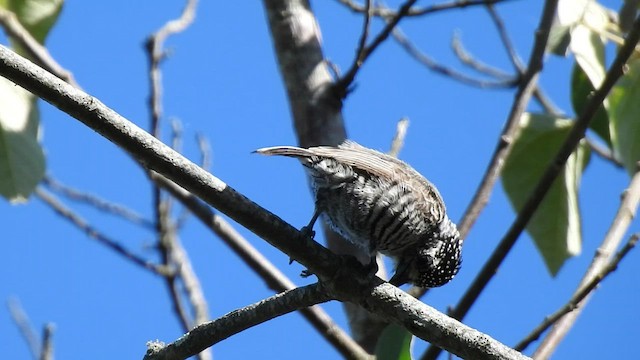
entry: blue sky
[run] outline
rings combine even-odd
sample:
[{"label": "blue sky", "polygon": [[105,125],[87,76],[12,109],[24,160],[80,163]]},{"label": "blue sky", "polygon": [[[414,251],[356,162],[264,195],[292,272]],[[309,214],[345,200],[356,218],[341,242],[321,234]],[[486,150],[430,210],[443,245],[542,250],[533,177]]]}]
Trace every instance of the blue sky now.
[{"label": "blue sky", "polygon": [[[264,158],[250,153],[258,147],[296,143],[285,93],[275,59],[261,2],[200,2],[195,23],[186,31],[169,39],[170,56],[163,65],[165,119],[180,119],[184,129],[184,154],[199,162],[195,133],[209,138],[213,153],[213,174],[298,228],[306,224],[314,209],[301,166],[289,159]],[[0,213],[6,233],[2,236],[5,257],[0,263],[0,301],[17,296],[38,330],[46,321],[56,323],[55,352],[57,358],[129,359],[142,358],[147,340],[172,341],[182,334],[162,280],[134,266],[82,234],[36,199],[25,205],[13,206],[0,200]],[[349,137],[369,147],[387,151],[398,119],[405,116],[411,121],[401,157],[436,184],[444,197],[452,220],[459,219],[478,185],[510,107],[514,91],[474,89],[425,70],[390,40],[371,57],[356,79],[356,87],[345,103],[344,114]],[[147,36],[181,11],[183,2],[148,1],[68,2],[46,43],[53,55],[89,93],[142,127],[148,128],[147,69],[143,43]],[[566,302],[578,283],[615,214],[621,194],[630,178],[594,155],[582,179],[580,202],[583,215],[583,253],[567,262],[556,278],[551,278],[528,236],[523,235],[464,322],[512,346],[545,317]],[[49,174],[65,183],[125,205],[151,218],[151,190],[144,174],[123,152],[74,119],[42,103],[43,142]],[[631,347],[638,334],[640,286],[634,275],[640,272],[640,256],[635,250],[600,288],[556,354],[556,358],[627,358],[636,353]],[[271,295],[270,290],[225,246],[192,218],[180,235],[203,285],[213,318]],[[439,61],[460,68],[448,44],[456,31],[469,51],[486,62],[511,72],[511,67],[486,12],[478,7],[405,21],[400,25],[420,46]],[[250,357],[325,359],[339,356],[298,314],[291,314],[250,329],[213,347],[217,359]],[[430,293],[422,300],[442,311],[455,304],[513,220],[514,214],[498,183],[489,204],[468,237],[463,252],[464,264],[456,280]],[[314,6],[323,36],[325,56],[345,70],[350,65],[361,26],[360,19],[334,1],[315,1]],[[153,259],[153,234],[82,205],[68,203],[90,223],[134,251]],[[527,58],[541,9],[539,2],[518,1],[497,6],[522,57]],[[540,84],[558,106],[571,116],[568,88],[572,60],[548,56]],[[4,307],[0,307],[0,346],[6,358],[26,359],[30,353]],[[299,278],[300,264],[287,265],[288,257],[238,226],[244,236],[299,285],[316,280]],[[346,329],[346,322],[339,302],[322,305]],[[417,340],[414,351],[419,355],[426,345]],[[639,230],[635,220],[630,231]],[[164,134],[170,133],[165,121]]]}]

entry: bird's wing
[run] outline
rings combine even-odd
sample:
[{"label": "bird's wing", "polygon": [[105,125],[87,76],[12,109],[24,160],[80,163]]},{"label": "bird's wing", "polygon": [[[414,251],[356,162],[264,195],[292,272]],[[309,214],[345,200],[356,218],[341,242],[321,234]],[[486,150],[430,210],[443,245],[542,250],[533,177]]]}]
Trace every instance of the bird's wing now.
[{"label": "bird's wing", "polygon": [[394,158],[380,152],[366,148],[352,141],[347,140],[338,147],[328,147],[322,146],[309,148],[316,156],[330,158],[334,159],[339,162],[369,173],[378,176],[391,176],[402,167],[398,167],[399,163],[401,165],[405,164]]}]

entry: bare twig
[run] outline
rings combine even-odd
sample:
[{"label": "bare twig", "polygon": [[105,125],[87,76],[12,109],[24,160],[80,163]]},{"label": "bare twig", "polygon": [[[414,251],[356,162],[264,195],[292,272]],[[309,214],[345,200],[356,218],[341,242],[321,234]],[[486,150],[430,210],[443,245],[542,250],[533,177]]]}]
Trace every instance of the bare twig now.
[{"label": "bare twig", "polygon": [[235,334],[279,316],[310,306],[332,300],[322,290],[318,283],[283,292],[243,308],[235,310],[215,320],[199,325],[176,341],[165,346],[149,346],[144,360],[162,360],[185,359],[196,354],[213,345]]},{"label": "bare twig", "polygon": [[366,55],[365,50],[368,37],[369,37],[370,25],[372,17],[372,0],[365,0],[365,9],[363,21],[362,29],[360,37],[356,51],[356,55],[351,68],[359,68],[362,64],[365,59]]},{"label": "bare twig", "polygon": [[429,69],[435,72],[451,78],[459,82],[472,86],[483,88],[510,88],[516,86],[518,79],[513,77],[495,81],[490,81],[482,80],[471,77],[453,69],[440,64],[416,47],[402,32],[399,27],[393,30],[393,36],[397,43],[411,56]]},{"label": "bare twig", "polygon": [[47,205],[58,214],[70,222],[89,237],[97,241],[133,263],[158,275],[165,276],[172,273],[167,268],[147,260],[134,254],[121,245],[116,241],[104,235],[90,225],[78,215],[70,209],[65,206],[51,194],[39,187],[35,190],[34,194]]},{"label": "bare twig", "polygon": [[[579,292],[599,273],[603,271],[602,268],[606,266],[615,250],[622,241],[625,234],[638,208],[640,201],[640,171],[637,171],[631,180],[629,187],[623,194],[622,200],[619,208],[605,237],[596,254],[579,285],[577,292]],[[548,359],[558,345],[571,328],[584,307],[590,298],[590,293],[577,304],[577,308],[572,312],[567,314],[554,324],[552,329],[546,336],[533,355],[538,359]],[[618,57],[623,53],[629,50],[631,41],[635,45],[640,38],[640,17],[638,17],[631,32],[629,34],[624,46],[620,49]],[[609,76],[608,73],[602,86],[607,83]]]},{"label": "bare twig", "polygon": [[525,359],[526,357],[484,334],[450,318],[376,277],[356,276],[369,272],[360,265],[338,256],[302,234],[296,229],[265,209],[257,205],[211,174],[205,171],[96,99],[53,76],[0,44],[0,76],[5,77],[64,111],[108,139],[120,148],[129,152],[151,170],[158,172],[233,219],[303,265],[311,272],[319,277],[332,297],[357,304],[389,321],[399,323],[417,336],[462,357],[496,359]]},{"label": "bare twig", "polygon": [[542,323],[538,325],[535,329],[513,348],[521,352],[533,342],[537,340],[543,333],[565,315],[576,309],[583,300],[597,288],[602,281],[616,269],[621,261],[637,243],[639,236],[638,234],[633,234],[623,248],[619,251],[615,255],[608,264],[601,269],[599,273],[594,275],[585,286],[577,290],[566,304],[552,314],[546,317]]},{"label": "bare twig", "polygon": [[[345,96],[357,73],[366,59],[386,40],[396,26],[409,11],[417,0],[408,0],[401,6],[395,15],[386,19],[387,24],[383,30],[376,36],[368,46],[364,46],[358,53],[357,59],[349,70],[345,74],[343,77],[338,80],[335,86],[339,90],[339,94],[343,97]],[[367,19],[370,15],[369,8],[367,8]],[[368,28],[368,19],[364,22]],[[366,41],[366,34],[362,34],[365,41]]]},{"label": "bare twig", "polygon": [[590,138],[586,138],[587,143],[592,151],[605,160],[609,162],[615,166],[622,169],[624,166],[621,161],[614,156],[613,151],[609,149]]},{"label": "bare twig", "polygon": [[26,52],[28,57],[32,59],[34,62],[61,79],[74,86],[80,88],[71,73],[58,64],[45,47],[38,42],[24,27],[13,13],[1,6],[0,11],[0,24],[5,30],[12,40],[16,41]]},{"label": "bare twig", "polygon": [[204,170],[210,170],[212,163],[212,152],[210,144],[206,136],[200,134],[196,134],[196,139],[201,156],[201,160],[200,165]]},{"label": "bare twig", "polygon": [[42,183],[50,190],[59,194],[69,199],[87,204],[95,208],[112,214],[118,216],[135,224],[141,225],[147,228],[153,228],[152,222],[141,215],[131,210],[124,206],[110,202],[95,195],[78,190],[64,184],[50,176],[45,176]]},{"label": "bare twig", "polygon": [[172,242],[171,257],[171,263],[176,267],[176,273],[182,284],[185,293],[189,301],[189,305],[192,310],[193,318],[192,326],[201,324],[209,320],[208,305],[198,277],[192,267],[186,252],[176,237]]},{"label": "bare twig", "polygon": [[478,72],[492,77],[497,79],[513,81],[514,76],[480,61],[471,55],[463,46],[458,33],[455,33],[452,39],[451,46],[455,54],[461,62]]},{"label": "bare twig", "polygon": [[51,322],[45,325],[43,332],[42,350],[40,354],[39,360],[53,360],[53,335],[55,327]]},{"label": "bare twig", "polygon": [[520,57],[517,52],[509,36],[503,21],[492,4],[487,4],[486,8],[489,13],[492,20],[498,32],[499,36],[516,71],[520,74],[524,74],[526,70],[525,65]]},{"label": "bare twig", "polygon": [[[208,320],[208,306],[198,278],[193,269],[190,261],[178,238],[177,229],[178,223],[173,221],[171,215],[172,199],[163,195],[160,188],[154,184],[152,190],[152,194],[158,239],[158,247],[165,265],[176,269],[176,276],[166,277],[165,281],[174,305],[174,309],[183,326],[185,331]],[[151,119],[150,124],[152,136],[160,138],[160,121],[162,117],[162,92],[160,63],[165,57],[164,42],[169,36],[185,30],[194,20],[196,11],[197,0],[188,0],[179,18],[167,22],[147,40],[147,51],[149,62],[150,95],[149,102]],[[173,148],[179,147],[180,135],[181,130],[176,122],[172,122],[173,134]],[[189,318],[179,285],[181,283],[189,305],[193,313],[193,319]],[[198,355],[201,360],[210,359],[211,355],[208,350]]]},{"label": "bare twig", "polygon": [[[509,36],[503,21],[499,15],[493,4],[487,4],[486,9],[487,9],[494,24],[498,32],[504,47],[515,69],[521,76],[525,73],[526,69]],[[534,97],[546,111],[551,114],[560,114],[560,111],[556,105],[547,97],[538,84],[534,91]]]},{"label": "bare twig", "polygon": [[30,322],[26,313],[22,307],[20,301],[16,298],[12,297],[8,299],[7,304],[8,309],[13,321],[18,328],[22,336],[25,340],[34,359],[39,359],[41,352],[41,344],[39,338]]},{"label": "bare twig", "polygon": [[409,123],[408,118],[404,117],[397,122],[396,132],[392,141],[390,150],[389,150],[388,154],[394,157],[398,157],[399,154],[404,144],[404,141]]},{"label": "bare twig", "polygon": [[[421,16],[447,10],[458,9],[480,5],[493,4],[507,1],[509,0],[456,0],[458,1],[453,1],[420,8],[413,7],[407,12],[406,16]],[[373,15],[385,18],[389,18],[395,16],[397,16],[398,12],[385,7],[375,6],[372,10]],[[352,0],[337,0],[351,10],[358,13],[362,13],[366,12],[365,7],[358,4]]]},{"label": "bare twig", "polygon": [[156,32],[148,39],[146,45],[149,57],[150,70],[151,94],[149,101],[150,106],[152,109],[152,116],[151,133],[158,138],[159,132],[159,122],[162,115],[161,85],[159,65],[165,56],[164,43],[167,38],[172,35],[183,31],[193,22],[196,12],[197,0],[187,0],[186,4],[179,18],[167,22]]},{"label": "bare twig", "polygon": [[[609,92],[619,78],[623,75],[626,62],[629,58],[640,38],[640,16],[634,24],[634,28],[629,34],[626,42],[620,49],[614,61],[610,67],[601,86],[593,94],[572,128],[553,161],[545,171],[538,183],[521,209],[515,220],[457,305],[451,316],[458,319],[463,318],[490,280],[516,241],[557,176],[562,170],[568,158],[582,139],[591,120]],[[544,11],[545,15],[549,10],[552,18],[556,5],[555,1],[548,1],[544,8],[553,7]],[[563,319],[574,318],[578,315],[580,311],[574,311]],[[428,359],[434,359],[436,354],[437,350],[430,350]],[[558,328],[562,320],[553,327]],[[553,332],[546,337],[552,336]]]}]

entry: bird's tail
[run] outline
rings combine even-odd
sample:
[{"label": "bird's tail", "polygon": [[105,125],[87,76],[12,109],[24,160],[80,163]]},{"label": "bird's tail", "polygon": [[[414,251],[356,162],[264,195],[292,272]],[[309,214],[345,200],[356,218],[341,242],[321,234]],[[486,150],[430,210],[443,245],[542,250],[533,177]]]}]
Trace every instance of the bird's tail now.
[{"label": "bird's tail", "polygon": [[292,146],[276,146],[272,147],[267,147],[258,149],[253,152],[264,155],[275,155],[291,157],[300,158],[306,158],[310,157],[314,155],[314,153],[308,149]]}]

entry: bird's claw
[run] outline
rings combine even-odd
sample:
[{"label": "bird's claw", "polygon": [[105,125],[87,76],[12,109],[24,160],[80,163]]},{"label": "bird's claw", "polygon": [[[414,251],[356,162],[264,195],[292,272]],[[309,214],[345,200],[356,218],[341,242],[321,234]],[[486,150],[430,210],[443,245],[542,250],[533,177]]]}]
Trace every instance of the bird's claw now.
[{"label": "bird's claw", "polygon": [[311,228],[307,226],[303,226],[300,230],[300,234],[301,233],[303,237],[308,237],[312,239],[314,239],[315,233],[315,231]]}]

